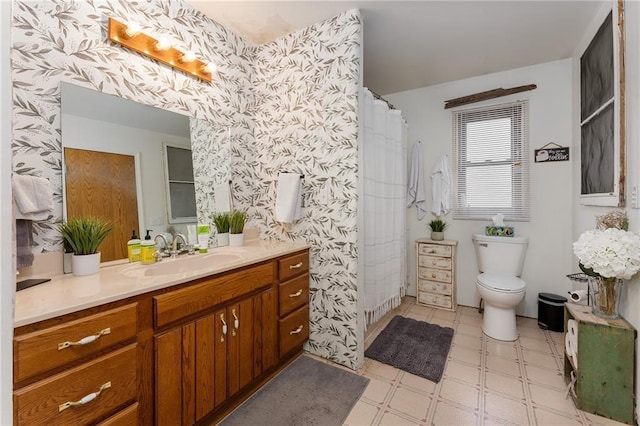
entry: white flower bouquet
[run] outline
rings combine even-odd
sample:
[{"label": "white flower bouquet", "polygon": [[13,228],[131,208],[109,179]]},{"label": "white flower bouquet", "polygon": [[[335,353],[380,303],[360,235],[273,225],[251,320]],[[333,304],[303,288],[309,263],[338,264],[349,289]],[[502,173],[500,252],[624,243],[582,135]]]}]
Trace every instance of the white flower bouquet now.
[{"label": "white flower bouquet", "polygon": [[579,259],[581,268],[588,275],[610,279],[629,279],[640,270],[640,238],[632,232],[614,228],[603,229],[585,231],[573,245],[574,253]]}]

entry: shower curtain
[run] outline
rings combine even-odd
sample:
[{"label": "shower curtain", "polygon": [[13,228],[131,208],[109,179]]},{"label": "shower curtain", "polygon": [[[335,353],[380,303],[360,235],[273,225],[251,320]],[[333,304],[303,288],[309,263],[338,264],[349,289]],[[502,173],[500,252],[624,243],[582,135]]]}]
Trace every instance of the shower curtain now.
[{"label": "shower curtain", "polygon": [[398,306],[405,294],[406,274],[406,151],[407,128],[400,111],[389,108],[386,102],[375,99],[372,93],[365,87],[364,91],[363,152],[363,176],[364,184],[363,193],[364,215],[363,219],[364,257],[364,276],[365,312],[366,324],[374,323],[390,310]]}]

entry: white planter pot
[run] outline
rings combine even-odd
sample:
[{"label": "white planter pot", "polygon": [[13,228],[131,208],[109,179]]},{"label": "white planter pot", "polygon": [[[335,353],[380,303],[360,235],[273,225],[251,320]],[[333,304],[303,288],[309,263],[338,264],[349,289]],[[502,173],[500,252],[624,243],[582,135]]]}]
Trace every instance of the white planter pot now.
[{"label": "white planter pot", "polygon": [[444,232],[431,231],[431,239],[435,241],[440,241],[444,240]]},{"label": "white planter pot", "polygon": [[244,236],[243,234],[230,234],[229,237],[229,245],[233,247],[238,247],[243,246],[243,242]]},{"label": "white planter pot", "polygon": [[229,233],[218,233],[216,239],[217,237],[217,245],[218,247],[227,246],[230,244]]},{"label": "white planter pot", "polygon": [[78,276],[82,276],[95,274],[99,271],[100,263],[100,252],[94,254],[88,255],[79,255],[73,254],[72,259],[72,271],[73,275]]}]

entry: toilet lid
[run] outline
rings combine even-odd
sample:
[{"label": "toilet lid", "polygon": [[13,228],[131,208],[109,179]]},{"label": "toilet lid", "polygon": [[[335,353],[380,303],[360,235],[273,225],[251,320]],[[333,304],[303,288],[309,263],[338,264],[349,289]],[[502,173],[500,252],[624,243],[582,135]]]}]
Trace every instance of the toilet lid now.
[{"label": "toilet lid", "polygon": [[519,292],[525,290],[526,283],[518,277],[491,273],[483,273],[477,276],[477,282],[484,287],[497,291],[506,292]]}]

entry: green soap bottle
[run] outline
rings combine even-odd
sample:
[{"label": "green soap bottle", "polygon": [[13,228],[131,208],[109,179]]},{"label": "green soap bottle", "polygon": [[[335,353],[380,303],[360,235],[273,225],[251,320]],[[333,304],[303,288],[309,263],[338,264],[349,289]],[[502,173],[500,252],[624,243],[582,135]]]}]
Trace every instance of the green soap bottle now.
[{"label": "green soap bottle", "polygon": [[132,235],[130,239],[127,243],[127,248],[128,258],[129,262],[133,262],[140,261],[141,247],[141,241],[136,234],[135,230],[133,230]]},{"label": "green soap bottle", "polygon": [[151,230],[147,230],[147,232],[144,241],[141,242],[141,248],[140,259],[141,263],[146,264],[150,264],[155,263],[156,259],[155,258],[156,245],[154,240],[152,240],[150,234]]}]

